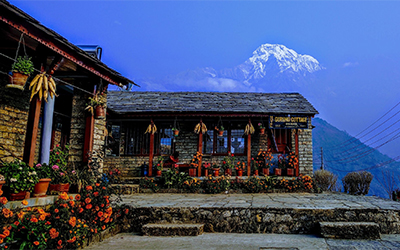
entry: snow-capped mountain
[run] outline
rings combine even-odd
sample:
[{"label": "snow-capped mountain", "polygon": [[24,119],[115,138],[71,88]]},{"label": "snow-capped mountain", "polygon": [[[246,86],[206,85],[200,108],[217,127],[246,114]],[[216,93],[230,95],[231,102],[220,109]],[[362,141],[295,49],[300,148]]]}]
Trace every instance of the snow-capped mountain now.
[{"label": "snow-capped mountain", "polygon": [[324,69],[315,58],[309,55],[302,55],[291,49],[279,44],[263,44],[254,51],[252,56],[243,63],[235,67],[218,70],[211,67],[200,68],[186,71],[173,76],[169,76],[162,80],[164,84],[158,84],[153,81],[148,83],[159,90],[169,86],[173,86],[182,90],[190,90],[195,91],[200,90],[221,91],[297,91],[290,86],[295,86],[299,87],[305,84],[315,72]]}]

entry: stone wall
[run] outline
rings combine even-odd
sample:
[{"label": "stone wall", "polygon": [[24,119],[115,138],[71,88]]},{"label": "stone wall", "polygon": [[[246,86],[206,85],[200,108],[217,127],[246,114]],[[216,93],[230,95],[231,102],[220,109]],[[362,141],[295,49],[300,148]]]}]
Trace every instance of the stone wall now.
[{"label": "stone wall", "polygon": [[69,162],[74,165],[79,165],[83,160],[83,151],[85,135],[86,115],[85,106],[88,99],[88,95],[79,90],[74,90],[74,94],[72,102],[71,127],[69,144],[70,142],[70,149]]}]

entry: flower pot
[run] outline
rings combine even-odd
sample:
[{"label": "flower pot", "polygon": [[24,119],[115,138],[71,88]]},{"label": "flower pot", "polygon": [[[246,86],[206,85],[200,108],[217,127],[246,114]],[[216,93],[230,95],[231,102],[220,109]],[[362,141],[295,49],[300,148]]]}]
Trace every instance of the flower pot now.
[{"label": "flower pot", "polygon": [[265,128],[261,128],[260,130],[260,134],[263,135],[265,134]]},{"label": "flower pot", "polygon": [[194,177],[196,176],[196,168],[189,168],[189,176]]},{"label": "flower pot", "polygon": [[213,171],[214,177],[218,177],[219,175],[219,170],[220,169],[217,168],[213,169]]},{"label": "flower pot", "polygon": [[96,106],[95,111],[95,118],[97,119],[101,119],[105,118],[105,111],[104,107],[103,107],[99,105],[100,106]]},{"label": "flower pot", "polygon": [[225,175],[229,175],[232,176],[232,169],[228,168],[230,169],[225,169]]},{"label": "flower pot", "polygon": [[178,136],[179,134],[179,130],[173,130],[173,132],[174,136]]},{"label": "flower pot", "polygon": [[237,176],[243,176],[243,170],[242,169],[238,169],[237,172]]},{"label": "flower pot", "polygon": [[162,170],[157,170],[156,172],[156,176],[159,177],[162,175]]},{"label": "flower pot", "polygon": [[50,178],[42,178],[44,179],[39,179],[39,182],[35,185],[34,190],[33,197],[45,197],[51,180]]},{"label": "flower pot", "polygon": [[57,184],[58,186],[58,190],[56,191],[63,192],[67,192],[68,194],[70,184],[68,183],[64,183],[66,184]]},{"label": "flower pot", "polygon": [[288,176],[294,176],[294,168],[288,168],[286,169],[287,175]]},{"label": "flower pot", "polygon": [[10,199],[8,200],[12,201],[19,200],[23,200],[25,199],[27,195],[27,191],[21,191],[17,193],[14,193],[12,190],[10,194]]},{"label": "flower pot", "polygon": [[204,169],[204,176],[208,176],[208,169]]},{"label": "flower pot", "polygon": [[219,130],[218,132],[218,136],[223,136],[224,131],[223,130]]},{"label": "flower pot", "polygon": [[259,175],[259,171],[258,170],[254,170],[254,175],[257,176]]},{"label": "flower pot", "polygon": [[263,167],[262,172],[264,176],[268,176],[269,174],[269,168],[264,168]]},{"label": "flower pot", "polygon": [[277,176],[281,176],[282,172],[281,174],[281,169],[279,168],[275,168],[274,170],[274,174]]},{"label": "flower pot", "polygon": [[22,90],[24,90],[24,86],[29,76],[29,75],[24,74],[19,72],[13,72],[13,74],[11,78],[12,79],[10,84],[6,85],[6,87],[11,88],[16,88]]}]

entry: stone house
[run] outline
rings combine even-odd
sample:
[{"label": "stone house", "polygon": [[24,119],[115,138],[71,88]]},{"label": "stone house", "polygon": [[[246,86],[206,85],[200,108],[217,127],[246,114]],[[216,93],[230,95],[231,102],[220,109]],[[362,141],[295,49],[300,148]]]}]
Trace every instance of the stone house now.
[{"label": "stone house", "polygon": [[[95,47],[91,54],[72,44],[52,30],[44,26],[26,13],[5,1],[0,0],[0,74],[0,117],[0,157],[1,163],[11,161],[15,158],[22,159],[30,165],[48,160],[50,148],[57,144],[70,144],[70,163],[77,164],[87,160],[87,153],[95,149],[103,149],[105,118],[96,119],[85,110],[88,99],[96,93],[104,93],[102,97],[106,102],[106,91],[108,84],[122,86],[134,83],[100,61],[101,48]],[[57,98],[48,98],[48,102],[41,100],[36,95],[30,102],[30,91],[27,86],[34,76],[41,72],[45,72],[48,77],[52,76],[57,85]],[[10,85],[10,71],[16,57],[25,55],[31,57],[36,70],[21,90]]]},{"label": "stone house", "polygon": [[[174,151],[179,151],[179,163],[188,166],[193,156],[198,152],[203,153],[202,162],[220,164],[225,156],[232,152],[238,160],[247,163],[247,170],[250,170],[250,160],[261,150],[271,150],[275,157],[294,151],[299,158],[296,174],[312,174],[312,129],[311,118],[319,112],[299,93],[238,93],[204,92],[108,92],[108,103],[106,157],[103,165],[110,168],[119,168],[125,178],[142,176],[140,166],[144,163],[150,165],[148,175],[152,175],[154,162],[160,156],[169,157]],[[198,123],[204,123],[208,131],[204,133],[195,133],[194,129]],[[157,134],[144,133],[150,124],[154,124],[157,128]],[[255,133],[245,133],[247,124],[252,124],[255,129]],[[222,125],[225,129],[222,136],[217,135],[217,130]],[[173,128],[179,128],[179,136],[173,136]],[[262,133],[258,125],[266,127],[266,132]],[[197,176],[202,176],[201,169],[197,169]],[[252,171],[246,171],[249,176]]]}]

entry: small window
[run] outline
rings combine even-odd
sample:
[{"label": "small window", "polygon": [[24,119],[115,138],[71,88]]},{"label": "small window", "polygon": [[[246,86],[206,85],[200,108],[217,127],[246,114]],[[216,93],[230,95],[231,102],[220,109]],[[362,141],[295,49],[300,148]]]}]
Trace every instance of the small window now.
[{"label": "small window", "polygon": [[236,154],[244,154],[246,146],[245,140],[243,137],[244,129],[228,129],[224,131],[223,136],[217,136],[217,134],[212,130],[207,131],[203,138],[203,154],[227,154],[229,150],[229,152]]},{"label": "small window", "polygon": [[243,137],[244,130],[240,129],[233,129],[235,130],[231,130],[231,153],[238,154],[244,154],[245,152],[245,140]]},{"label": "small window", "polygon": [[172,129],[168,128],[164,128],[160,129],[160,139],[159,154],[164,155],[171,155],[173,151],[173,133]]}]

